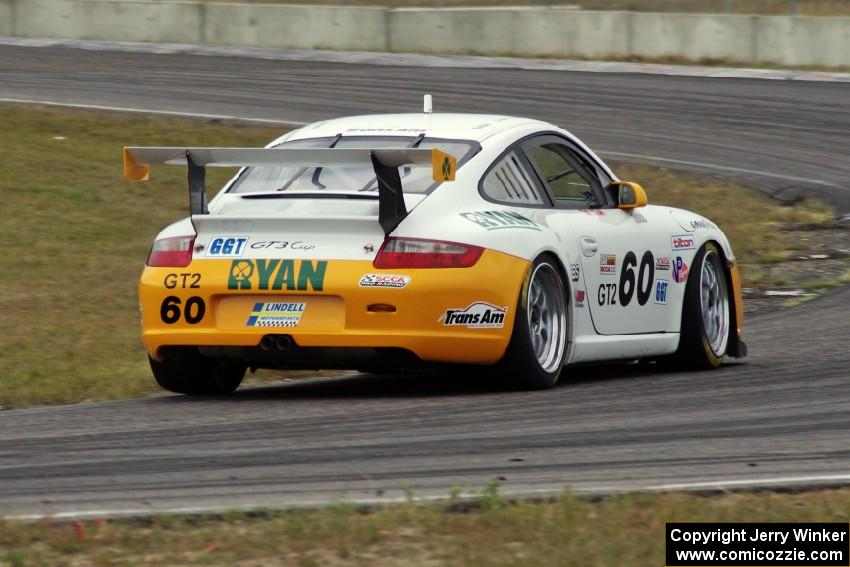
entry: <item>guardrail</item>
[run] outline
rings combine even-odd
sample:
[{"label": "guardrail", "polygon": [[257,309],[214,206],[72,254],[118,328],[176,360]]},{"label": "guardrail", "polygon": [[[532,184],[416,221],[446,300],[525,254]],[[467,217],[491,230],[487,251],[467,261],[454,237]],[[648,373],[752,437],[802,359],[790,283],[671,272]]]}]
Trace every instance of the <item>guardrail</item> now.
[{"label": "guardrail", "polygon": [[540,57],[625,58],[681,58],[695,61],[710,60],[738,63],[830,67],[850,67],[850,17],[758,16],[715,14],[683,14],[577,10],[566,7],[405,8],[134,0],[0,0],[0,35],[122,41],[312,49],[489,54]]}]

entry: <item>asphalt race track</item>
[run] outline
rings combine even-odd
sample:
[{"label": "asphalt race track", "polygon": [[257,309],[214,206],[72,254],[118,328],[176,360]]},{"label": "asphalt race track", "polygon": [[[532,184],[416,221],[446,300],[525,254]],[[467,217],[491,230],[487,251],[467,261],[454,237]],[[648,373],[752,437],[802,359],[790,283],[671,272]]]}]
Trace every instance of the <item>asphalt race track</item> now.
[{"label": "asphalt race track", "polygon": [[[247,388],[226,399],[162,395],[142,399],[0,412],[0,514],[19,516],[50,514],[70,516],[313,504],[338,499],[369,501],[403,498],[406,488],[421,496],[446,496],[453,486],[480,487],[495,478],[512,494],[539,494],[569,486],[576,491],[823,484],[850,482],[850,288],[845,286],[801,307],[748,320],[745,329],[751,357],[713,372],[679,373],[659,370],[652,365],[620,365],[571,369],[562,385],[544,392],[498,392],[479,381],[452,375],[352,376]],[[140,54],[25,48],[0,46],[0,97],[19,98],[304,121],[359,112],[417,109],[421,92],[432,92],[439,110],[510,112],[546,118],[564,124],[598,148],[762,172],[726,171],[783,190],[826,195],[850,212],[848,143],[850,99],[846,84],[484,69],[427,69]]]},{"label": "asphalt race track", "polygon": [[834,204],[840,214],[850,213],[850,160],[847,153],[850,128],[850,83],[843,82],[788,81],[665,76],[661,75],[544,71],[515,69],[414,67],[127,52],[0,45],[0,98],[50,101],[305,122],[353,114],[420,111],[422,94],[433,93],[435,111],[480,112],[527,116],[551,121],[572,131],[605,157],[652,162],[676,168],[734,176],[772,195],[792,200],[803,194],[814,194]]}]

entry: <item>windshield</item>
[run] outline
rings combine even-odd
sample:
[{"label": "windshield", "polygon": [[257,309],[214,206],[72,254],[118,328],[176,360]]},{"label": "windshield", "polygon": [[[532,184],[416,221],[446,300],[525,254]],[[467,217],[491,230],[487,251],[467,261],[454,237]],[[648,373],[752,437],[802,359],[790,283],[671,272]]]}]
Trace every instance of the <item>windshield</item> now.
[{"label": "windshield", "polygon": [[[308,167],[274,166],[252,167],[243,169],[229,189],[228,193],[245,193],[285,191],[289,193],[326,191],[333,192],[377,192],[377,184],[372,166],[358,166]],[[317,138],[287,142],[275,147],[298,148],[399,148],[415,147],[423,149],[437,148],[457,158],[458,168],[471,158],[478,146],[475,142],[460,140],[430,139],[423,137],[337,137],[333,138]],[[403,167],[399,169],[404,193],[427,193],[439,184],[433,181],[431,167]]]}]

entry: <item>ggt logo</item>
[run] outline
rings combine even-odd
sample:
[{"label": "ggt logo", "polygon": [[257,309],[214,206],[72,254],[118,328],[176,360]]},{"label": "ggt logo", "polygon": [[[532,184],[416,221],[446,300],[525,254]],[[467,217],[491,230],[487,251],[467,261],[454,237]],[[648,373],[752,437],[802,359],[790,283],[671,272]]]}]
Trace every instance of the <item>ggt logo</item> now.
[{"label": "ggt logo", "polygon": [[248,239],[245,237],[212,237],[206,250],[206,256],[223,257],[241,257]]},{"label": "ggt logo", "polygon": [[660,280],[656,282],[655,299],[655,304],[667,305],[667,294],[668,282]]}]

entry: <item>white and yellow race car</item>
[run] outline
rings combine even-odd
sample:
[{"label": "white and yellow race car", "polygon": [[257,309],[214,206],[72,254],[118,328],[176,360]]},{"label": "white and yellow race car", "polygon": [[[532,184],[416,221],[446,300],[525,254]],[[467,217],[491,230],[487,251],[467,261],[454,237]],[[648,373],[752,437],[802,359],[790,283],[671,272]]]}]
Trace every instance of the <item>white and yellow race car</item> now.
[{"label": "white and yellow race car", "polygon": [[[724,233],[711,221],[685,210],[648,205],[645,191],[635,183],[621,181],[587,146],[565,130],[541,121],[511,116],[424,113],[351,117],[320,122],[292,131],[263,148],[124,148],[124,172],[129,180],[148,179],[150,165],[167,163],[188,166],[191,216],[166,227],[155,239],[140,284],[143,338],[156,381],[165,389],[186,394],[224,394],[236,390],[248,368],[311,368],[400,369],[435,363],[488,365],[520,387],[543,388],[555,384],[566,365],[596,361],[671,358],[698,368],[717,368],[726,356],[744,357],[742,288],[733,252]],[[207,166],[240,166],[238,174],[207,204],[203,178]]]}]

